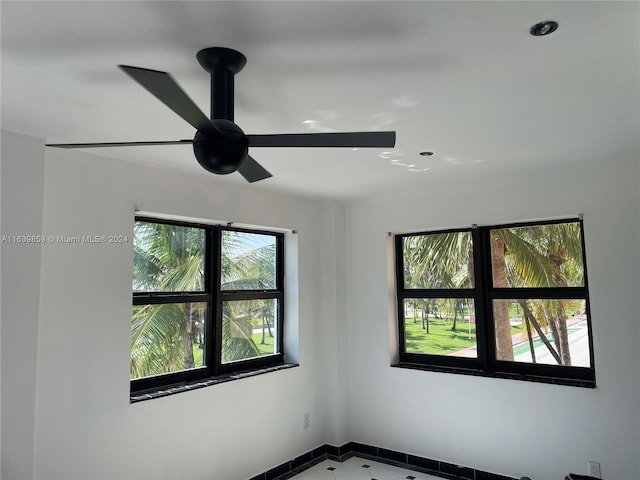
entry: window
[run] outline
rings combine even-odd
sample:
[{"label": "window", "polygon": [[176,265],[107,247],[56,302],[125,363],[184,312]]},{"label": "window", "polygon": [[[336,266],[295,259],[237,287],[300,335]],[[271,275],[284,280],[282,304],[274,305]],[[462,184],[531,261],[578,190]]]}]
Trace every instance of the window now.
[{"label": "window", "polygon": [[400,366],[587,386],[595,386],[595,377],[582,220],[565,220],[553,222],[481,227],[445,231],[404,234],[395,237],[399,354]]},{"label": "window", "polygon": [[131,334],[131,391],[136,392],[243,371],[283,364],[283,261],[284,237],[281,233],[177,222],[138,217],[134,226],[133,307]]}]

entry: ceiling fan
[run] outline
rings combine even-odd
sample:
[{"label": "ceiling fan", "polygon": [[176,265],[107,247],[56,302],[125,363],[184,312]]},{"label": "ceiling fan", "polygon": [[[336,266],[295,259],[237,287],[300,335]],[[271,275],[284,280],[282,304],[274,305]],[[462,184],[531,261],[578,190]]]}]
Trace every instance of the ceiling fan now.
[{"label": "ceiling fan", "polygon": [[167,72],[123,65],[118,65],[121,69],[197,130],[194,138],[174,141],[157,141],[47,144],[47,146],[62,148],[81,148],[159,145],[193,144],[194,155],[202,167],[215,174],[227,174],[237,171],[249,182],[255,182],[273,176],[248,153],[248,147],[317,147],[390,148],[395,146],[395,131],[327,133],[311,133],[246,135],[234,122],[234,75],[240,72],[246,63],[246,57],[238,51],[221,47],[211,47],[199,51],[196,56],[200,64],[211,76],[211,120],[206,116]]}]

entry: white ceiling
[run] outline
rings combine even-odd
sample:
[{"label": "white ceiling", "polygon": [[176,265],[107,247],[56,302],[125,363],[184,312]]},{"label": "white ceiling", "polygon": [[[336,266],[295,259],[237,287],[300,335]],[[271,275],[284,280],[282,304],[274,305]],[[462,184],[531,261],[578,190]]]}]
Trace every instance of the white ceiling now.
[{"label": "white ceiling", "polygon": [[[2,128],[41,137],[48,142],[85,142],[174,140],[193,137],[194,130],[115,66],[125,64],[170,72],[203,111],[209,112],[209,77],[194,58],[198,49],[221,45],[241,51],[249,59],[246,68],[236,76],[235,120],[246,133],[289,133],[311,131],[397,130],[395,149],[295,149],[253,148],[250,153],[275,176],[248,187],[282,191],[318,198],[342,199],[480,180],[517,171],[639,155],[640,107],[639,4],[635,2],[317,2],[299,1],[277,2],[150,2],[1,2],[1,44]],[[190,146],[180,146],[92,149],[93,154],[176,170],[221,181],[248,185],[240,175],[214,176],[198,167]],[[533,37],[528,32],[533,23],[555,19],[560,28],[548,37]],[[435,152],[430,158],[417,155],[423,149]]]}]

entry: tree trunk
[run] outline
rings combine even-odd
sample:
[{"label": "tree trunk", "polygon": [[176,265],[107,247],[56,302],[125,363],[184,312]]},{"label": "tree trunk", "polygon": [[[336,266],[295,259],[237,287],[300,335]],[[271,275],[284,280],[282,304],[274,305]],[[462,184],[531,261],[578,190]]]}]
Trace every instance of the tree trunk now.
[{"label": "tree trunk", "polygon": [[545,308],[545,312],[547,316],[547,323],[551,329],[552,337],[558,353],[559,353],[560,357],[558,360],[558,364],[561,365],[562,363],[561,359],[562,353],[562,347],[561,343],[558,329],[555,317],[549,315]]},{"label": "tree trunk", "polygon": [[469,249],[467,255],[467,259],[468,273],[470,281],[470,286],[475,286],[475,263],[474,261],[472,244],[470,241],[469,245]]},{"label": "tree trunk", "polygon": [[429,319],[430,307],[430,303],[427,301],[423,307],[423,325],[422,323],[423,329],[425,329],[425,334],[429,334]]},{"label": "tree trunk", "polygon": [[526,325],[528,341],[531,355],[532,359],[532,363],[536,364],[535,350],[531,332],[531,328],[529,319],[525,317],[525,325]]},{"label": "tree trunk", "polygon": [[568,337],[568,332],[566,324],[566,316],[563,308],[559,313],[557,321],[558,321],[558,334],[560,345],[560,349],[562,361],[562,365],[567,366],[571,366],[571,360]]},{"label": "tree trunk", "polygon": [[[557,319],[557,330],[558,344],[562,360],[562,365],[567,366],[571,366],[571,360],[569,347],[568,334],[566,323],[566,315],[564,306],[561,300],[558,300],[558,307],[553,316],[556,321]],[[548,255],[550,259],[557,267],[559,271],[566,260],[566,250],[562,247],[558,247],[552,254]],[[565,287],[568,285],[564,279],[561,286]]]},{"label": "tree trunk", "polygon": [[556,361],[561,364],[560,356],[550,343],[546,337],[539,324],[537,320],[531,311],[528,307],[525,300],[519,300],[519,304],[523,309],[523,313],[528,322],[530,321],[542,341]]},{"label": "tree trunk", "polygon": [[269,339],[270,338],[274,337],[273,336],[271,329],[271,325],[269,321],[269,315],[263,311],[262,328],[262,335],[261,344],[265,344],[265,325],[268,330]]},{"label": "tree trunk", "polygon": [[195,310],[190,303],[185,303],[185,322],[186,332],[184,338],[184,353],[183,360],[185,369],[191,369],[195,367],[195,364],[193,350],[193,327],[195,319],[194,316]]},{"label": "tree trunk", "polygon": [[[508,301],[503,299],[499,299],[493,301],[496,348],[496,360],[514,361],[512,338],[509,316]],[[492,249],[493,283],[494,287],[507,287],[505,264],[505,259],[506,249],[504,241],[495,235],[492,239]]]},{"label": "tree trunk", "polygon": [[452,327],[449,329],[452,331],[456,331],[457,321],[458,310],[456,306],[454,306],[454,317]]}]

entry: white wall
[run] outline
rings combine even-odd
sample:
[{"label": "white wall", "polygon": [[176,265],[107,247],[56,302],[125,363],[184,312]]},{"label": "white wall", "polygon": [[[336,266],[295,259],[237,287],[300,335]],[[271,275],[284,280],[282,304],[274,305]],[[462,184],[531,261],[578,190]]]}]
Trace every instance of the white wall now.
[{"label": "white wall", "polygon": [[[515,476],[527,474],[536,480],[560,478],[569,471],[586,472],[586,459],[601,461],[603,476],[609,480],[639,479],[640,379],[637,372],[639,331],[637,307],[640,207],[638,166],[630,161],[523,175],[502,180],[381,196],[347,203],[320,203],[217,182],[105,159],[82,153],[49,149],[45,157],[41,140],[2,132],[2,231],[56,235],[132,234],[133,209],[298,230],[299,282],[298,350],[301,367],[131,405],[128,401],[132,245],[47,244],[43,247],[2,247],[2,478],[245,479],[326,442],[337,445],[352,440]],[[399,369],[388,366],[395,353],[395,320],[389,316],[387,232],[546,218],[584,213],[598,386],[596,390]],[[303,413],[311,413],[311,429],[303,430]]]},{"label": "white wall", "polygon": [[[322,299],[316,294],[326,287],[326,275],[333,275],[333,247],[323,249],[324,207],[321,203],[221,184],[214,177],[202,179],[123,163],[77,152],[48,149],[46,159],[43,232],[47,235],[132,235],[134,209],[194,217],[298,230],[299,282],[299,318],[293,310],[287,311],[291,326],[299,329],[299,367],[136,404],[129,404],[129,362],[132,253],[131,244],[47,244],[43,246],[37,361],[37,401],[35,412],[34,478],[121,479],[245,479],[322,444],[332,435],[328,400],[323,381],[333,374],[335,363],[325,362],[323,349],[318,339],[326,337],[326,325],[336,321],[335,314],[323,319]],[[3,392],[19,383],[23,371],[34,381],[33,321],[26,332],[3,331],[3,369],[9,358],[13,365],[12,372],[3,370]],[[18,418],[10,421],[12,451],[28,443],[34,420],[31,413],[23,426]],[[37,277],[34,273],[21,296],[37,313]],[[30,478],[28,457],[22,468],[6,478]],[[3,405],[3,428],[19,408]],[[303,414],[311,414],[311,428],[303,431]],[[26,438],[24,442],[14,442],[13,432]],[[42,197],[34,196],[34,211]],[[32,189],[43,191],[36,182]]]},{"label": "white wall", "polygon": [[[639,430],[638,327],[638,275],[639,209],[637,160],[561,169],[539,173],[530,172],[488,183],[476,183],[382,196],[350,203],[347,210],[348,305],[349,333],[349,408],[352,440],[504,474],[528,475],[535,479],[562,478],[568,472],[587,473],[587,459],[601,462],[603,478],[625,480],[640,478],[638,463]],[[386,233],[550,218],[584,213],[586,248],[594,336],[597,389],[590,389],[392,368],[388,365],[396,352],[393,318],[389,319],[388,304]]]},{"label": "white wall", "polygon": [[[38,328],[41,248],[39,244],[11,243],[3,242],[1,246],[2,263],[1,344],[1,368],[2,384],[1,407],[2,465],[1,478],[30,478],[33,470],[34,414],[36,398],[36,367]],[[40,235],[42,230],[42,218],[44,167],[44,143],[38,139],[2,131],[2,142],[0,172],[2,183],[1,236]]]},{"label": "white wall", "polygon": [[330,202],[325,207],[324,214],[323,248],[330,250],[324,257],[331,260],[326,266],[328,273],[324,278],[323,290],[319,294],[321,307],[327,311],[321,317],[336,321],[327,321],[324,327],[324,337],[319,340],[323,353],[323,361],[326,365],[328,374],[323,383],[328,395],[327,407],[329,419],[329,426],[325,440],[329,445],[340,446],[350,441],[348,402],[347,366],[349,361],[349,354],[346,316],[345,255],[345,204],[340,202]]}]

